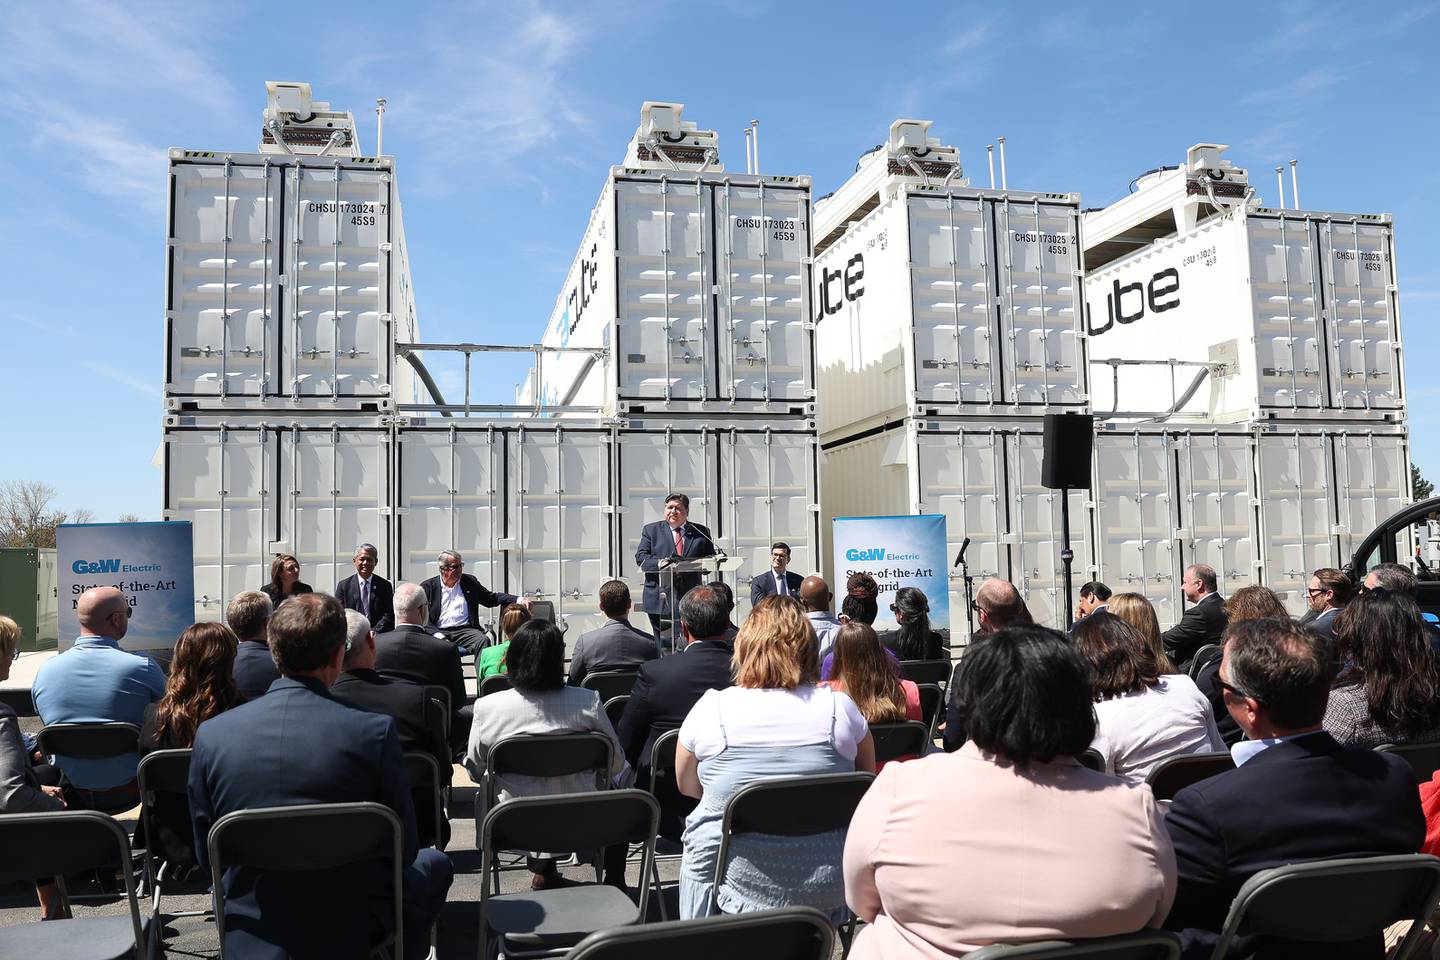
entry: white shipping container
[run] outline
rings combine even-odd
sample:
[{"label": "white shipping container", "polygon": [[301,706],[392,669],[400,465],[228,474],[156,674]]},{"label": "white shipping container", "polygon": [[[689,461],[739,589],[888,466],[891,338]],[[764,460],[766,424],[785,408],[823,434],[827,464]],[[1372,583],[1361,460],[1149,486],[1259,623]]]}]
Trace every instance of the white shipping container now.
[{"label": "white shipping container", "polygon": [[[914,418],[856,439],[824,445],[822,475],[825,491],[822,514],[826,530],[836,516],[942,514],[947,518],[947,566],[967,537],[971,540],[966,557],[976,588],[986,577],[999,577],[1017,584],[1036,622],[1064,628],[1065,585],[1060,557],[1063,529],[1060,493],[1040,485],[1044,431],[1041,421],[997,421]],[[1071,491],[1069,507],[1075,589],[1092,577],[1091,518],[1085,491]],[[953,568],[950,581],[951,635],[964,636],[966,605],[961,571]],[[833,579],[835,571],[827,564],[826,576]]]},{"label": "white shipping container", "polygon": [[170,151],[166,284],[165,393],[170,411],[318,407],[380,412],[414,399],[414,378],[408,363],[396,356],[395,343],[420,339],[393,159]]},{"label": "white shipping container", "polygon": [[1187,565],[1203,561],[1216,569],[1222,596],[1254,583],[1275,589],[1294,615],[1304,613],[1309,574],[1322,566],[1344,567],[1364,535],[1410,500],[1408,440],[1404,427],[1330,424],[1278,428],[1272,425],[1239,425],[1206,429],[1156,425],[1139,427],[1117,424],[1096,436],[1095,514],[1100,579],[1116,591],[1141,592],[1153,602],[1163,627],[1177,622],[1182,612],[1180,576]]}]

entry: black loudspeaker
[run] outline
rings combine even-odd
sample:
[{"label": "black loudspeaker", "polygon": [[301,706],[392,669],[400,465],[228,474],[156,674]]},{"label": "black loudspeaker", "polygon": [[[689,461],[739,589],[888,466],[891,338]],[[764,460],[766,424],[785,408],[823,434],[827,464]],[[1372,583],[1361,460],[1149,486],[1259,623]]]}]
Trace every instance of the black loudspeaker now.
[{"label": "black loudspeaker", "polygon": [[1041,483],[1044,487],[1052,489],[1089,489],[1091,485],[1093,440],[1094,436],[1093,416],[1087,414],[1065,413],[1061,414],[1047,414],[1044,419],[1044,452]]}]

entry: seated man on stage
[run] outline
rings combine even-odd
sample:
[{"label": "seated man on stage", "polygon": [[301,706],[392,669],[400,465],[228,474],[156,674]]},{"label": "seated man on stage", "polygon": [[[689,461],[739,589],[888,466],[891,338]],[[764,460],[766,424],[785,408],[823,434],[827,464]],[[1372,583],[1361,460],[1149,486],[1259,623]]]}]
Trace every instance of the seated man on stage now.
[{"label": "seated man on stage", "polygon": [[688,521],[690,500],[686,494],[672,493],[664,500],[664,519],[649,523],[643,528],[635,558],[637,564],[646,574],[641,606],[647,614],[656,639],[662,636],[661,617],[669,618],[686,592],[702,582],[702,574],[696,573],[675,575],[673,581],[673,598],[662,589],[661,561],[677,557],[692,559],[715,556],[716,550],[709,530],[702,525]]},{"label": "seated man on stage", "polygon": [[425,594],[429,610],[429,626],[438,628],[447,638],[464,652],[477,655],[486,638],[480,630],[478,607],[502,607],[517,603],[529,610],[531,599],[502,592],[492,592],[471,575],[463,573],[464,562],[460,554],[448,550],[441,553],[438,559],[439,575],[426,580],[420,585]]}]

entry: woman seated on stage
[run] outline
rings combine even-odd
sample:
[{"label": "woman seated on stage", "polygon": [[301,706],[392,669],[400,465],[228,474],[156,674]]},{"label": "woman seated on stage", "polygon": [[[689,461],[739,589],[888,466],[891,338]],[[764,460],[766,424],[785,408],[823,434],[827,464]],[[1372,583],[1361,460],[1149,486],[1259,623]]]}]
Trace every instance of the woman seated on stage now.
[{"label": "woman seated on stage", "polygon": [[713,897],[722,913],[740,913],[794,905],[816,906],[838,922],[846,916],[840,862],[844,832],[802,838],[744,837],[732,841],[724,886],[715,892],[713,882],[726,802],[743,786],[763,778],[874,770],[874,747],[865,718],[846,694],[819,686],[818,643],[808,621],[794,600],[773,595],[762,600],[742,625],[735,642],[735,686],[705,692],[681,726],[676,756],[676,781],[681,792],[700,801],[686,822],[680,880],[680,919],[709,916]]}]

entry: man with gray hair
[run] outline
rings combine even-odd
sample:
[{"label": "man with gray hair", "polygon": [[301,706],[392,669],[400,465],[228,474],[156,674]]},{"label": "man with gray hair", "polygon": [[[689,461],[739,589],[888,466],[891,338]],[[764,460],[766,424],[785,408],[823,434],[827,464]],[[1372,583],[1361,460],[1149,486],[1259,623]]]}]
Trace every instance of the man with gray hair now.
[{"label": "man with gray hair", "polygon": [[338,582],[334,594],[346,609],[353,610],[365,616],[377,634],[387,632],[394,627],[393,588],[388,581],[374,573],[378,563],[378,550],[373,544],[363,543],[356,548],[352,560],[356,573]]},{"label": "man with gray hair", "polygon": [[415,584],[402,582],[396,586],[394,593],[395,612],[399,622],[394,630],[377,636],[375,670],[388,678],[428,686],[439,686],[447,689],[450,696],[450,743],[456,751],[463,749],[467,741],[472,708],[467,705],[459,648],[436,634],[434,628],[426,626],[429,616],[428,600],[423,589]]},{"label": "man with gray hair", "polygon": [[273,603],[268,595],[259,591],[247,591],[236,595],[227,606],[225,620],[240,641],[237,650],[232,673],[237,687],[246,700],[253,700],[264,694],[279,676],[269,649],[266,634],[269,621],[273,613]]},{"label": "man with gray hair", "polygon": [[429,625],[438,628],[448,640],[467,652],[475,655],[486,640],[480,629],[478,607],[502,607],[517,603],[529,610],[531,600],[502,592],[492,592],[471,575],[463,573],[464,561],[460,554],[452,550],[442,551],[438,558],[439,575],[426,580],[421,584],[429,607]]},{"label": "man with gray hair", "polygon": [[1217,594],[1217,574],[1210,565],[1198,563],[1186,567],[1182,580],[1182,594],[1191,605],[1183,614],[1181,621],[1162,635],[1164,649],[1176,665],[1183,671],[1201,646],[1219,643],[1228,621],[1222,598]]}]

